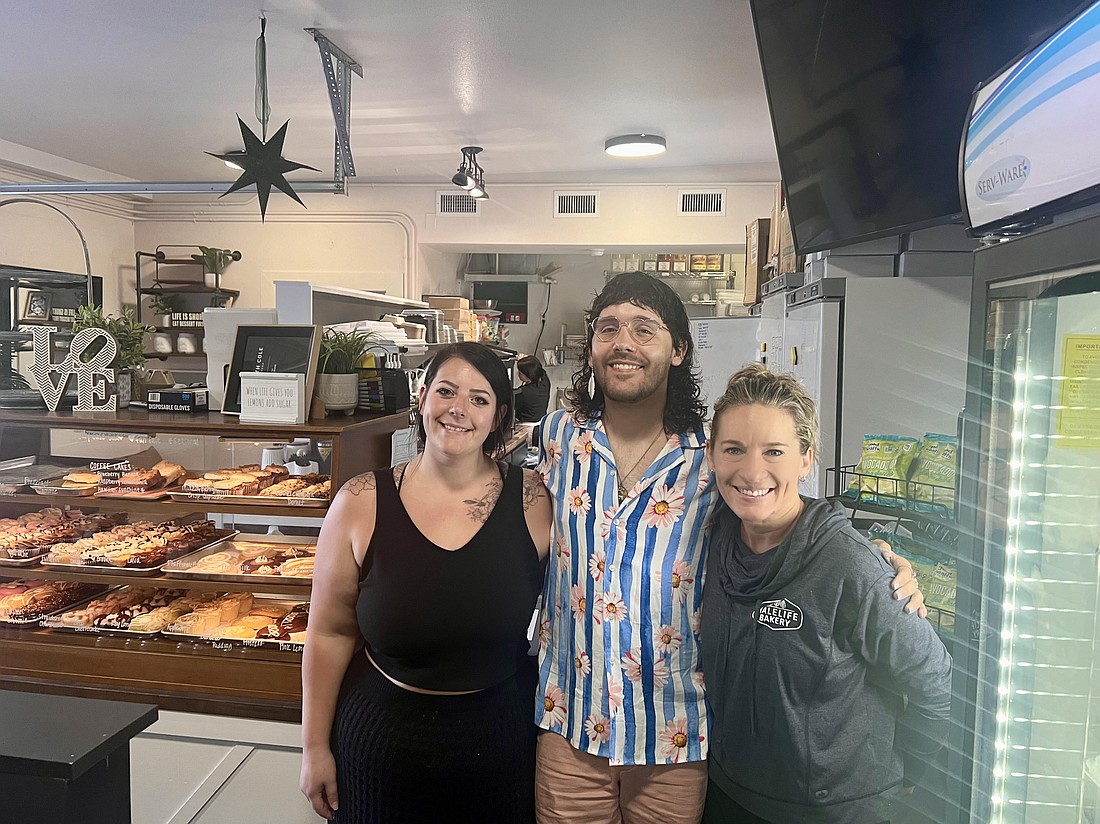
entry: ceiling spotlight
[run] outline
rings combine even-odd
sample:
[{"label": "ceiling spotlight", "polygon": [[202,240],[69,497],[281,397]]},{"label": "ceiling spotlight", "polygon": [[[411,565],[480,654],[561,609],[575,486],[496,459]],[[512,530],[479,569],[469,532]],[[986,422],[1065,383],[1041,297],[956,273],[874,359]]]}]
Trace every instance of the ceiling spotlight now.
[{"label": "ceiling spotlight", "polygon": [[471,197],[481,199],[488,199],[488,195],[485,190],[483,176],[484,172],[477,162],[477,154],[483,151],[482,147],[474,146],[462,147],[462,162],[451,179],[453,184],[467,191]]},{"label": "ceiling spotlight", "polygon": [[664,137],[650,134],[641,133],[637,134],[622,135],[610,138],[605,143],[605,152],[610,155],[618,157],[639,157],[650,156],[662,153],[666,150],[666,141]]},{"label": "ceiling spotlight", "polygon": [[243,166],[233,160],[236,156],[245,157],[246,153],[239,150],[229,150],[224,153],[221,156],[225,165],[230,168],[239,171],[243,171]]}]

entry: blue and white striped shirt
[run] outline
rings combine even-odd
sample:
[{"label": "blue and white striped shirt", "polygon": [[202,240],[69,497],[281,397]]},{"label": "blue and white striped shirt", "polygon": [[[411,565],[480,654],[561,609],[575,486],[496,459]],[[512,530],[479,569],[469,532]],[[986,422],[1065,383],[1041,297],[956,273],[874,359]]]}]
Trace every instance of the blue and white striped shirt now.
[{"label": "blue and white striped shirt", "polygon": [[579,425],[567,410],[558,410],[542,420],[540,472],[555,504],[552,543],[540,617],[539,694],[535,721],[541,727],[561,734],[577,749],[609,759],[611,765],[649,765],[703,760],[707,755],[709,730],[697,637],[705,559],[705,535],[717,497],[706,463],[703,431],[672,436],[624,500],[619,501],[613,453],[600,419]]}]

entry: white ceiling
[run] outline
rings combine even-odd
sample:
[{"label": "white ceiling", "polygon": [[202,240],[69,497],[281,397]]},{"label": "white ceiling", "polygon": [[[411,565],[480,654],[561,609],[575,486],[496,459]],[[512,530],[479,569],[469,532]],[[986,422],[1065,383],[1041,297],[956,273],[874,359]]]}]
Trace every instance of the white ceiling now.
[{"label": "white ceiling", "polygon": [[[259,134],[254,108],[254,55],[261,7],[266,15],[272,133],[289,118],[284,158],[320,168],[323,174],[295,171],[289,180],[332,178],[334,129],[317,46],[304,28],[317,27],[364,68],[352,83],[351,146],[359,183],[440,183],[454,174],[463,144],[480,144],[487,183],[761,182],[779,177],[747,0],[259,0],[0,0],[5,45],[0,50],[0,139],[139,181],[232,181],[235,174],[205,153],[242,148],[237,113]],[[603,141],[612,135],[642,131],[663,134],[670,148],[662,157],[617,160],[603,154]]]}]

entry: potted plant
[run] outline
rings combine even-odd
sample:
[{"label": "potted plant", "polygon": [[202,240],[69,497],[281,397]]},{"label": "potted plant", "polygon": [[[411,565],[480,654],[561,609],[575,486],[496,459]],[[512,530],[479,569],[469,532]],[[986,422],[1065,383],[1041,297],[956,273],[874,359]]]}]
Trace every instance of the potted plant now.
[{"label": "potted plant", "polygon": [[[128,406],[133,394],[133,372],[144,365],[144,334],[154,332],[154,327],[136,321],[132,307],[123,307],[120,314],[116,316],[104,313],[102,306],[79,306],[73,325],[73,333],[89,328],[104,329],[114,337],[117,343],[117,354],[109,366],[116,370],[116,384],[120,408]],[[82,353],[81,360],[88,362],[101,351],[105,343],[94,343]]]},{"label": "potted plant", "polygon": [[156,294],[150,302],[150,310],[153,315],[159,317],[160,321],[157,325],[163,327],[167,327],[171,325],[171,315],[177,310],[176,301],[176,296],[168,294]]},{"label": "potted plant", "polygon": [[241,259],[242,255],[239,251],[199,245],[201,254],[191,255],[192,259],[202,263],[204,267],[204,282],[206,286],[216,288],[221,286],[221,274],[230,263]]},{"label": "potted plant", "polygon": [[374,332],[346,331],[326,329],[321,339],[317,378],[315,384],[314,396],[323,403],[326,411],[343,411],[349,415],[353,413],[358,403],[358,369],[360,361],[376,340]]}]

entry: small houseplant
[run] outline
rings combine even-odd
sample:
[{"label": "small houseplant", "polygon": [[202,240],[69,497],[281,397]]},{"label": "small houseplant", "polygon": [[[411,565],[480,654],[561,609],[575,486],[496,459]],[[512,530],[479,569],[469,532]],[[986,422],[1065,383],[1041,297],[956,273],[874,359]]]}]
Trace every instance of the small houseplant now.
[{"label": "small houseplant", "polygon": [[343,411],[349,415],[353,413],[358,403],[358,369],[360,361],[375,342],[376,338],[373,332],[345,331],[326,329],[321,339],[317,378],[315,384],[314,396],[323,403],[326,411]]},{"label": "small houseplant", "polygon": [[150,310],[153,315],[161,317],[161,321],[160,326],[165,327],[169,326],[171,315],[177,310],[176,301],[176,296],[168,294],[157,294],[152,299],[150,303]]},{"label": "small houseplant", "polygon": [[221,287],[221,274],[230,263],[241,259],[242,255],[239,251],[199,245],[200,254],[192,255],[192,259],[203,264],[205,273],[204,280],[205,285],[212,287]]},{"label": "small houseplant", "polygon": [[[154,331],[154,327],[136,321],[132,307],[123,307],[118,316],[105,314],[102,306],[79,306],[72,328],[74,333],[90,328],[104,329],[114,337],[117,343],[117,354],[109,366],[117,371],[116,382],[120,407],[128,406],[133,390],[133,371],[144,365],[144,336]],[[101,351],[105,343],[97,342],[88,347],[80,357],[84,362],[88,362]]]}]

